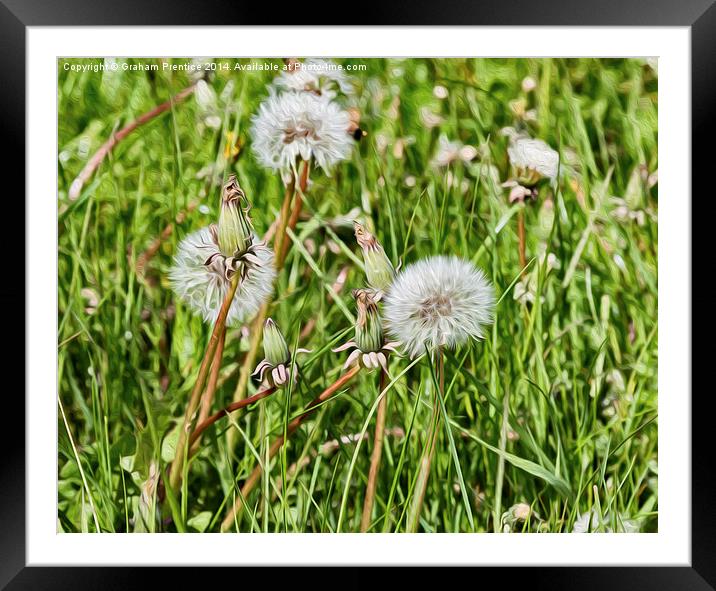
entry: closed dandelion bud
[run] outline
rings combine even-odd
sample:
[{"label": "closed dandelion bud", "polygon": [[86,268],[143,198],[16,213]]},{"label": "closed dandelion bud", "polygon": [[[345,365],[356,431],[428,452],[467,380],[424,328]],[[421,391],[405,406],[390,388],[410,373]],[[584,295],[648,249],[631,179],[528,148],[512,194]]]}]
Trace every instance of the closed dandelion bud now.
[{"label": "closed dandelion bud", "polygon": [[389,352],[396,352],[397,342],[384,343],[382,323],[378,308],[373,291],[365,289],[359,289],[352,292],[355,299],[358,311],[358,316],[355,328],[355,339],[344,344],[332,351],[336,352],[351,350],[345,364],[344,368],[357,364],[369,370],[380,368],[387,374],[388,370],[388,361],[387,356]]},{"label": "closed dandelion bud", "polygon": [[391,262],[387,256],[382,246],[373,235],[369,232],[358,222],[354,222],[355,235],[358,243],[363,252],[363,256],[367,281],[368,285],[372,288],[379,291],[385,291],[392,283],[395,276],[395,270]]},{"label": "closed dandelion bud", "polygon": [[353,294],[356,300],[358,312],[358,316],[355,328],[355,341],[358,348],[365,353],[375,352],[380,351],[383,345],[383,335],[381,318],[378,309],[378,307],[371,295],[367,290],[354,290]]},{"label": "closed dandelion bud", "polygon": [[263,329],[263,344],[265,360],[269,362],[272,366],[277,366],[283,364],[288,364],[290,360],[290,353],[286,342],[279,328],[273,320],[270,318],[265,321]]},{"label": "closed dandelion bud", "polygon": [[252,245],[253,233],[252,227],[247,215],[248,207],[245,211],[243,207],[246,197],[238,183],[236,176],[232,174],[224,186],[217,233],[218,245],[222,254],[227,257],[233,257],[244,252]]}]

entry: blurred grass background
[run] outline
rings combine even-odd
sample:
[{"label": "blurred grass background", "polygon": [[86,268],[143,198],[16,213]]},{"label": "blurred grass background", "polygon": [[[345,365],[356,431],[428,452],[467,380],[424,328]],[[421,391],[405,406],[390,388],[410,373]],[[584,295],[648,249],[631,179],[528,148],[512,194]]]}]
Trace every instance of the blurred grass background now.
[{"label": "blurred grass background", "polygon": [[[192,462],[181,514],[187,531],[217,531],[242,482],[291,416],[337,377],[345,357],[329,350],[349,338],[354,311],[350,290],[365,284],[350,220],[363,219],[397,265],[442,252],[471,259],[490,276],[501,299],[489,339],[447,354],[447,405],[467,496],[463,498],[445,430],[439,439],[421,521],[421,531],[571,531],[580,516],[591,515],[595,530],[623,531],[627,520],[643,531],[657,530],[657,77],[653,63],[632,59],[365,59],[366,70],[353,74],[356,96],[342,102],[359,108],[367,135],[329,177],[315,170],[271,312],[289,341],[316,351],[289,400],[280,392],[230,423],[224,418],[202,439],[202,451]],[[105,59],[58,61],[59,124],[58,153],[58,387],[58,531],[176,531],[177,525],[158,509],[156,475],[164,469],[211,329],[174,298],[166,277],[179,239],[217,219],[221,180],[234,171],[253,205],[251,216],[260,237],[277,216],[284,193],[280,178],[257,165],[250,148],[249,122],[275,73],[233,71],[234,59],[208,77],[216,101],[189,98],[134,132],[116,147],[74,201],[67,197],[73,179],[108,136],[192,83],[186,72],[67,71],[63,64],[102,64]],[[356,442],[378,391],[378,375],[364,372],[335,400],[322,407],[291,439],[286,452],[275,458],[236,524],[241,531],[333,532],[358,531],[372,443],[372,422],[353,465]],[[432,380],[425,360],[410,368],[389,392],[386,438],[371,531],[401,531],[431,412]],[[515,214],[500,183],[510,178],[505,136],[499,131],[507,125],[526,130],[561,152],[561,173],[557,187],[526,206],[528,280],[520,280]],[[231,401],[247,334],[229,330],[216,409]],[[436,164],[442,138],[476,147],[476,158]],[[410,361],[392,357],[390,374],[396,376]],[[143,262],[143,253],[165,232],[156,254]],[[237,429],[239,445],[230,452],[225,433]],[[519,502],[532,507],[526,520],[514,516]],[[119,64],[159,63],[158,60],[115,60]]]}]

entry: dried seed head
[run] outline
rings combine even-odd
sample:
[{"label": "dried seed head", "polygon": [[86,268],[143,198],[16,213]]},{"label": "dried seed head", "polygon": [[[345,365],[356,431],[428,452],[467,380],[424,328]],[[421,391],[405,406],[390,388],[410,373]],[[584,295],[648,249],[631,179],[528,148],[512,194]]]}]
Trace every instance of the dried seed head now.
[{"label": "dried seed head", "polygon": [[246,251],[252,243],[253,235],[253,229],[248,216],[249,208],[245,194],[239,185],[236,176],[231,174],[223,188],[221,207],[219,217],[217,237],[219,249],[225,257],[236,257]]},{"label": "dried seed head", "polygon": [[480,339],[484,337],[485,327],[492,322],[495,303],[494,289],[484,273],[468,261],[453,256],[434,256],[411,264],[400,272],[387,295],[384,307],[387,334],[401,343],[412,357],[437,347],[461,345],[470,339]]},{"label": "dried seed head", "polygon": [[290,361],[290,353],[285,340],[279,328],[273,320],[270,318],[265,321],[263,329],[263,338],[264,358],[273,366],[277,366],[283,364],[288,364]]},{"label": "dried seed head", "polygon": [[368,285],[372,288],[381,291],[385,291],[392,283],[395,276],[395,270],[391,262],[387,256],[382,246],[372,234],[362,225],[355,220],[354,225],[355,235],[358,243],[362,250],[365,267],[366,276]]}]

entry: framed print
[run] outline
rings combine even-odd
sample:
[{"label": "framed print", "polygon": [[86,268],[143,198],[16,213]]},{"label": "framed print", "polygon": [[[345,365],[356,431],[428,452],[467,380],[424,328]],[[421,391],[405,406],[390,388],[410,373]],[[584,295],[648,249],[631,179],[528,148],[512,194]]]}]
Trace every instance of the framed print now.
[{"label": "framed print", "polygon": [[[341,566],[354,568],[361,585],[375,580],[368,566],[521,566],[508,576],[552,588],[713,588],[713,483],[707,459],[706,401],[691,379],[691,195],[707,168],[708,151],[693,141],[711,133],[715,9],[706,1],[639,9],[635,2],[605,8],[555,6],[548,15],[519,7],[422,6],[411,16],[386,13],[384,26],[251,25],[251,7],[237,24],[214,22],[210,8],[172,3],[152,9],[76,2],[72,8],[6,2],[2,8],[8,142],[14,142],[8,176],[18,180],[25,145],[25,293],[9,304],[26,312],[25,405],[7,416],[25,416],[25,439],[4,432],[2,582],[10,588],[132,586],[140,575],[130,566]],[[184,585],[194,573],[171,570],[161,578]]]}]

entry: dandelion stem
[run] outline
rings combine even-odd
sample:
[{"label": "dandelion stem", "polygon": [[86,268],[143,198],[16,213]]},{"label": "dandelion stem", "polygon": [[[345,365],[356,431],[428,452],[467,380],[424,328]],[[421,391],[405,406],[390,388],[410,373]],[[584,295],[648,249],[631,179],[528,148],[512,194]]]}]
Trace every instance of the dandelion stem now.
[{"label": "dandelion stem", "polygon": [[[271,445],[268,455],[269,460],[279,452],[287,438],[291,436],[318,406],[333,396],[360,371],[360,366],[355,365],[306,406],[303,413],[291,421],[286,428],[286,436],[281,435]],[[260,463],[254,469],[244,483],[241,489],[241,493],[223,521],[221,527],[221,531],[226,531],[233,525],[236,518],[242,512],[245,500],[261,478],[263,470]]]},{"label": "dandelion stem", "polygon": [[441,423],[440,402],[438,397],[444,397],[444,356],[442,348],[437,348],[435,358],[439,384],[438,391],[434,392],[433,409],[430,429],[426,446],[424,450],[408,516],[407,531],[411,533],[417,532],[425,494],[429,478],[432,460],[436,446]]},{"label": "dandelion stem", "polygon": [[210,426],[215,423],[223,417],[234,411],[244,408],[262,399],[267,397],[275,392],[276,386],[271,386],[249,397],[236,402],[233,402],[224,408],[210,416],[199,422],[190,438],[190,445],[194,444],[205,430]]},{"label": "dandelion stem", "polygon": [[517,214],[518,235],[519,245],[519,256],[520,268],[524,269],[526,265],[525,241],[525,232],[524,211],[522,207]]},{"label": "dandelion stem", "polygon": [[[303,205],[303,195],[307,187],[310,162],[304,162],[301,171],[298,189],[295,193],[294,201],[287,227],[292,230],[296,227]],[[284,227],[282,244],[278,250],[277,255],[281,268],[285,261],[290,243],[288,239],[286,228]]]},{"label": "dandelion stem", "polygon": [[[361,532],[367,532],[370,526],[376,488],[378,472],[380,467],[387,410],[387,392],[381,399],[378,406],[377,411],[374,439],[368,478],[361,522]],[[379,392],[383,392],[385,388],[386,373],[381,368],[380,375],[380,379]]]},{"label": "dandelion stem", "polygon": [[192,84],[173,96],[168,100],[140,116],[129,124],[116,133],[113,133],[109,138],[97,151],[88,162],[72,183],[68,193],[68,197],[72,202],[78,198],[83,187],[104,159],[114,147],[128,135],[136,129],[159,115],[169,110],[173,105],[182,101],[192,94],[196,86],[196,82]]},{"label": "dandelion stem", "polygon": [[[242,400],[245,396],[250,376],[255,364],[261,337],[261,329],[269,311],[270,302],[264,302],[252,323],[249,347],[240,370],[239,379],[233,397],[234,402]],[[287,254],[288,243],[287,228],[294,228],[298,218],[292,212],[289,216],[290,205],[294,199],[296,191],[295,178],[287,184],[274,243],[275,261],[277,273],[281,271]],[[304,161],[300,177],[299,186],[301,193],[305,190],[308,180],[308,163]],[[229,431],[228,442],[229,449],[234,449],[235,431]]]},{"label": "dandelion stem", "polygon": [[198,407],[202,390],[208,374],[211,362],[219,342],[221,333],[225,328],[225,324],[228,313],[239,283],[240,274],[236,273],[233,277],[213,329],[210,339],[200,366],[199,372],[187,406],[175,451],[175,457],[170,469],[170,486],[176,491],[181,481],[184,461],[185,449],[189,435],[192,419]]},{"label": "dandelion stem", "polygon": [[[226,336],[226,329],[225,325],[221,332],[212,363],[208,383],[201,400],[201,406],[197,422],[198,425],[205,421],[209,414],[213,401],[217,387],[219,373],[221,366]],[[199,442],[193,443],[196,439],[193,434],[189,444],[193,446],[191,453],[197,452]]]}]

